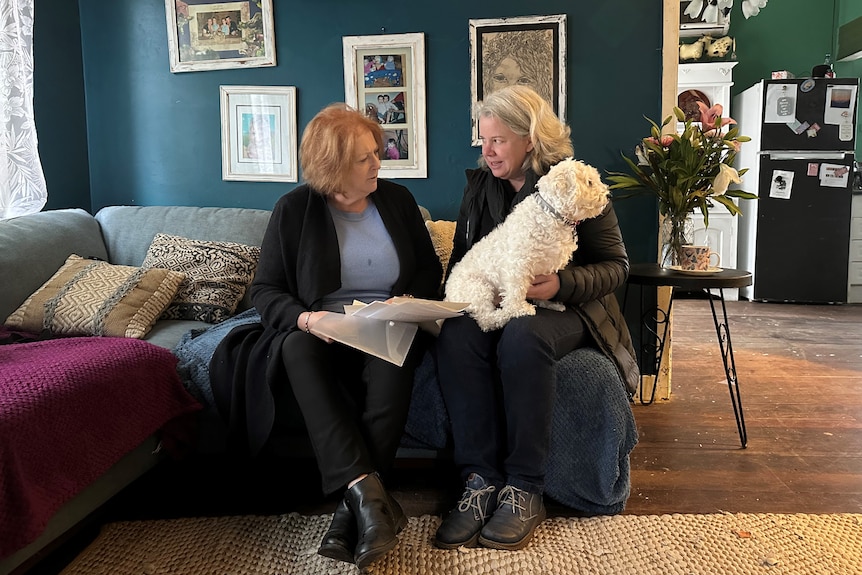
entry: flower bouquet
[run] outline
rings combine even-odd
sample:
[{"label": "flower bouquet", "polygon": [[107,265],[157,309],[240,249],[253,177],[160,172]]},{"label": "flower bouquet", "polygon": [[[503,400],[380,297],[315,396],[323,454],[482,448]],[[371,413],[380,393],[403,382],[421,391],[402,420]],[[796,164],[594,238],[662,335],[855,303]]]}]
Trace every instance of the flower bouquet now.
[{"label": "flower bouquet", "polygon": [[[634,160],[622,155],[631,173],[610,172],[611,190],[634,190],[633,193],[617,197],[623,198],[652,192],[658,199],[660,213],[668,230],[664,236],[663,265],[677,265],[681,246],[691,242],[692,237],[686,237],[686,220],[697,210],[704,216],[704,225],[709,226],[709,211],[717,203],[723,205],[732,216],[741,213],[733,198],[756,199],[756,194],[729,188],[731,183],[739,184],[747,168],[737,171],[732,165],[742,143],[751,139],[740,135],[737,128],[733,119],[722,117],[723,108],[719,103],[710,108],[698,101],[701,113],[700,122],[686,119],[681,108],[674,107],[674,116],[668,116],[660,126],[648,118],[652,132],[636,147]],[[675,117],[678,122],[685,122],[681,133],[662,134],[663,130]]]}]

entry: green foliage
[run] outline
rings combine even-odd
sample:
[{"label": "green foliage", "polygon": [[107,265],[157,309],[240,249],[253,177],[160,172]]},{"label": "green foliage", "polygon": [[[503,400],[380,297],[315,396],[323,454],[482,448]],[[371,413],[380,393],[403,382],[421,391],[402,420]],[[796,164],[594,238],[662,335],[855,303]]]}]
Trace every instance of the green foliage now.
[{"label": "green foliage", "polygon": [[[749,137],[740,135],[737,127],[733,126],[724,131],[723,125],[736,124],[732,119],[721,119],[719,107],[714,118],[705,109],[700,124],[686,119],[681,109],[674,108],[674,116],[668,116],[660,126],[647,117],[651,133],[636,147],[634,160],[623,154],[623,158],[631,173],[610,172],[611,190],[632,190],[632,193],[616,196],[623,198],[652,192],[658,199],[660,215],[676,219],[683,219],[689,214],[699,210],[708,226],[708,211],[718,202],[734,215],[741,213],[733,198],[756,199],[756,195],[745,191],[727,188],[730,183],[740,183],[740,178],[748,169],[735,170],[732,165],[742,143],[750,141]],[[682,133],[661,134],[665,127],[672,121],[685,121]]]}]

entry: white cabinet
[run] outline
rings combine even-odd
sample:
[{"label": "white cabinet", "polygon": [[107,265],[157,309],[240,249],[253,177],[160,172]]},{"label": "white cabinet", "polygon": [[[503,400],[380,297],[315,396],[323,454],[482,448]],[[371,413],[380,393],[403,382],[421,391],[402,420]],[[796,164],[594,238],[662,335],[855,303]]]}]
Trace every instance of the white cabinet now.
[{"label": "white cabinet", "polygon": [[[723,118],[732,117],[730,106],[731,102],[732,69],[738,62],[703,62],[699,63],[680,64],[678,72],[678,106],[686,112],[686,107],[690,107],[693,100],[700,100],[709,106],[721,104],[723,108]],[[720,254],[722,268],[737,268],[737,255],[738,227],[737,216],[733,216],[720,204],[715,203],[710,211],[709,226],[705,226],[703,217],[698,213],[691,215],[694,222],[694,243],[708,245]],[[738,289],[727,289],[724,294],[726,300],[738,300]]]},{"label": "white cabinet", "polygon": [[855,192],[852,198],[851,221],[850,244],[850,251],[848,275],[848,303],[862,303],[862,194]]}]

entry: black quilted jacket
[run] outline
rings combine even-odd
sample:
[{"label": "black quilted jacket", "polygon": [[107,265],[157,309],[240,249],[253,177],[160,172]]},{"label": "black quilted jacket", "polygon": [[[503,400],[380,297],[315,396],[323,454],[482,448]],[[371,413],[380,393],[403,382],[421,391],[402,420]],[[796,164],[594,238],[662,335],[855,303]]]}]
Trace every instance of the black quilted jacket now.
[{"label": "black quilted jacket", "polygon": [[[600,349],[615,362],[630,393],[637,389],[640,377],[630,334],[614,292],[625,283],[629,269],[629,262],[616,215],[611,202],[601,215],[577,224],[578,247],[566,268],[558,272],[561,286],[555,300],[566,304],[569,310],[581,315]],[[456,226],[452,255],[448,265],[447,274],[472,246],[503,221],[514,206],[534,192],[538,177],[532,172],[528,172],[525,184],[508,205],[503,184],[486,169],[466,170],[467,181]]]}]

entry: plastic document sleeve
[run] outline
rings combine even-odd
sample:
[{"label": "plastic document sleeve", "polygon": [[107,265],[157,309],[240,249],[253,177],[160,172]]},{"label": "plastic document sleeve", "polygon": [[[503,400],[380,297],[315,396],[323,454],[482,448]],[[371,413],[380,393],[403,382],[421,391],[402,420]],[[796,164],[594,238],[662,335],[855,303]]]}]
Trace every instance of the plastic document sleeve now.
[{"label": "plastic document sleeve", "polygon": [[390,362],[401,368],[409,351],[418,328],[417,324],[405,322],[370,320],[366,318],[334,313],[329,313],[318,319],[311,331],[317,335],[321,335]]}]

